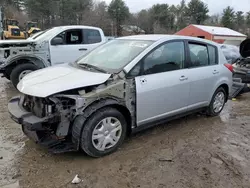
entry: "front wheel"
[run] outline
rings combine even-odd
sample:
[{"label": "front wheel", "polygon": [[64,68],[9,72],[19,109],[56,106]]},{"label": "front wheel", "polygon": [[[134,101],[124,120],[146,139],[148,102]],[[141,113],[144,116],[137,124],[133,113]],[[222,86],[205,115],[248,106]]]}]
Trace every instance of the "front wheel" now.
[{"label": "front wheel", "polygon": [[227,96],[225,91],[224,88],[220,87],[221,88],[218,88],[215,92],[213,96],[210,104],[207,111],[207,115],[212,116],[218,116],[220,114],[224,107],[226,102],[226,98]]},{"label": "front wheel", "polygon": [[126,120],[122,114],[117,110],[113,108],[108,107],[99,110],[94,113],[87,121],[82,131],[81,140],[81,149],[89,155],[93,157],[101,157],[107,155],[116,151],[123,142],[125,138],[127,130],[127,124]]},{"label": "front wheel", "polygon": [[23,78],[23,77],[32,72],[38,69],[39,68],[35,65],[30,63],[25,63],[23,64],[17,65],[12,71],[10,77],[10,79],[15,88],[16,88],[18,84]]}]

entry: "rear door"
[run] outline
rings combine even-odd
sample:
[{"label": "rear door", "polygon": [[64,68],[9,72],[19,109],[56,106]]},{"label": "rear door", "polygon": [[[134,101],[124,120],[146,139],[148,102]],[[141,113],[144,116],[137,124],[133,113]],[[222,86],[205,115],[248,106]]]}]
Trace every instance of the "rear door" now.
[{"label": "rear door", "polygon": [[64,42],[64,43],[60,45],[50,45],[51,62],[53,65],[73,62],[82,56],[102,43],[102,38],[100,34],[99,30],[91,29],[73,29],[62,32],[55,37],[59,37],[63,38]]},{"label": "rear door", "polygon": [[188,108],[190,110],[206,106],[210,103],[211,92],[213,92],[216,83],[219,78],[220,74],[220,67],[218,64],[218,52],[216,47],[209,44],[191,41],[187,41],[187,47],[189,55],[188,54],[189,67],[190,91],[189,104]]},{"label": "rear door", "polygon": [[189,77],[187,69],[185,67],[185,49],[183,41],[172,41],[164,44],[156,48],[150,53],[140,62],[142,66],[137,66],[131,71],[133,75],[133,71],[137,72],[141,69],[141,74],[135,78],[136,82],[136,96],[137,100],[136,104],[137,110],[137,124],[140,125],[158,120],[174,115],[184,112],[187,110],[190,86],[188,77]]}]

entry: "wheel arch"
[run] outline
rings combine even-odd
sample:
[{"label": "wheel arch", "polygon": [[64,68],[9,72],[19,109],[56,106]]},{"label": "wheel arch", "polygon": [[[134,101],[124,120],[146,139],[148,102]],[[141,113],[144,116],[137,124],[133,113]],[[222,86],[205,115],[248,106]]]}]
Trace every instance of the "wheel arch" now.
[{"label": "wheel arch", "polygon": [[37,56],[33,55],[29,55],[25,56],[17,56],[9,60],[6,67],[5,66],[6,72],[9,76],[10,75],[14,67],[15,67],[21,63],[25,62],[26,63],[31,63],[37,66],[39,69],[44,68],[48,66],[45,61],[41,58]]},{"label": "wheel arch", "polygon": [[227,96],[226,95],[226,100],[228,100],[229,96],[229,87],[226,83],[222,83],[224,84],[221,84],[218,88],[222,87],[225,91]]},{"label": "wheel arch", "polygon": [[225,91],[227,96],[226,97],[226,103],[228,101],[230,93],[230,89],[229,84],[225,82],[222,82],[216,86],[211,94],[210,101],[211,101],[214,94],[218,88],[222,87]]},{"label": "wheel arch", "polygon": [[108,105],[104,107],[111,107],[116,109],[121,113],[122,113],[125,118],[125,119],[127,123],[127,130],[128,132],[126,133],[130,134],[132,131],[132,119],[131,114],[127,107],[123,105],[119,104],[111,104],[113,105]]},{"label": "wheel arch", "polygon": [[227,100],[228,100],[232,87],[232,77],[231,79],[227,77],[223,76],[224,77],[220,77],[217,81],[212,89],[210,96],[209,101],[211,101],[214,94],[218,88],[223,87],[225,89],[227,96]]},{"label": "wheel arch", "polygon": [[104,98],[96,101],[95,101],[89,105],[87,106],[89,107],[85,108],[82,114],[77,116],[74,121],[72,125],[72,141],[74,144],[77,150],[78,150],[80,145],[81,133],[84,127],[85,122],[86,122],[91,115],[92,115],[98,110],[103,109],[101,108],[111,107],[118,110],[118,111],[124,115],[125,119],[127,122],[128,134],[130,134],[132,130],[132,125],[131,127],[132,121],[131,113],[126,106],[125,103],[117,99],[109,98]]}]

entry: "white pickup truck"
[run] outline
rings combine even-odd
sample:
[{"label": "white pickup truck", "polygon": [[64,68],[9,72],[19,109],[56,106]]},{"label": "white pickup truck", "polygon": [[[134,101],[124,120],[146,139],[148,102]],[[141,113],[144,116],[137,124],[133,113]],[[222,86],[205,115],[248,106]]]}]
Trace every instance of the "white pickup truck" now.
[{"label": "white pickup truck", "polygon": [[26,40],[10,40],[0,41],[0,73],[2,73],[2,77],[5,77],[11,81],[15,87],[24,76],[33,71],[43,68],[60,64],[73,62],[86,53],[107,41],[106,37],[105,37],[103,32],[100,28],[85,26],[81,26],[67,26],[55,27],[38,33],[31,37]]}]

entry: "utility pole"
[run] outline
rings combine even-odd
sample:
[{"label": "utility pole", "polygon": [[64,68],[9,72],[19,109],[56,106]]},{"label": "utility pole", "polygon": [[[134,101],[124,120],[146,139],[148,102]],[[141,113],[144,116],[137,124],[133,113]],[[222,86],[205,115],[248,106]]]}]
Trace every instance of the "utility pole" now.
[{"label": "utility pole", "polygon": [[3,9],[1,5],[0,7],[0,35],[2,35],[3,31]]},{"label": "utility pole", "polygon": [[112,20],[111,22],[111,35],[113,38],[114,34],[114,25]]}]

